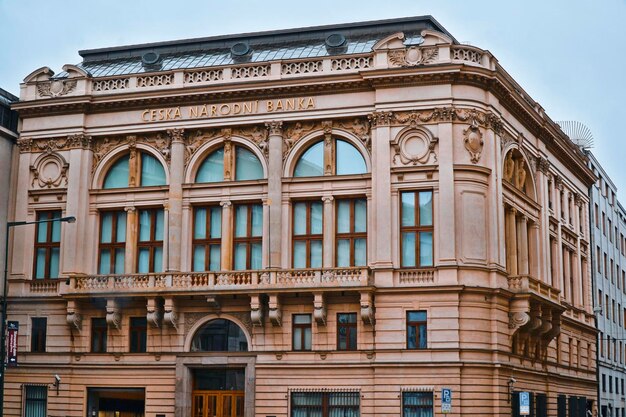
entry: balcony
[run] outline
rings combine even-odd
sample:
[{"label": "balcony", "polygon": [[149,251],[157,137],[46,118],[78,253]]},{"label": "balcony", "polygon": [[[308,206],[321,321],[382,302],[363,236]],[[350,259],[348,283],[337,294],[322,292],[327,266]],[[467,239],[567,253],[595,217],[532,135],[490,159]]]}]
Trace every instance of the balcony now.
[{"label": "balcony", "polygon": [[560,290],[537,279],[529,275],[514,275],[508,277],[508,289],[515,293],[532,293],[559,304],[560,302]]},{"label": "balcony", "polygon": [[343,290],[347,288],[365,287],[370,285],[370,273],[369,268],[344,268],[276,270],[230,271],[208,272],[178,272],[147,274],[78,275],[69,276],[69,285],[61,286],[60,291],[62,295],[71,297],[75,296],[114,295],[121,296],[194,293],[199,291],[206,292],[229,293],[272,292],[280,290],[332,289],[339,288]]}]

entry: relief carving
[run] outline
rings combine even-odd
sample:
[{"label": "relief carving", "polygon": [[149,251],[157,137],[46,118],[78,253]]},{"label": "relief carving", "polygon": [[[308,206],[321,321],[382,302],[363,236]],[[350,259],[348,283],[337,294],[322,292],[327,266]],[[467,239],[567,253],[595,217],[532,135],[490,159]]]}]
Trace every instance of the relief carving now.
[{"label": "relief carving", "polygon": [[516,333],[521,327],[527,324],[530,320],[530,315],[526,312],[510,312],[509,315],[509,328],[514,329]]},{"label": "relief carving", "polygon": [[414,126],[399,134],[391,144],[394,150],[393,163],[397,164],[399,159],[402,164],[406,165],[410,164],[415,165],[419,163],[423,164],[428,163],[431,155],[433,156],[433,162],[437,163],[437,156],[435,152],[435,148],[438,142],[438,138],[435,138],[426,128]]},{"label": "relief carving", "polygon": [[54,80],[50,81],[37,83],[37,91],[40,97],[49,97],[54,98],[62,96],[70,93],[76,88],[77,84],[77,80]]},{"label": "relief carving", "polygon": [[285,129],[285,132],[283,146],[283,159],[285,159],[290,151],[297,142],[303,137],[310,132],[316,129],[318,125],[314,122],[298,122],[290,126]]},{"label": "relief carving", "polygon": [[314,309],[313,316],[317,324],[321,326],[326,326],[326,318],[327,312],[325,300],[323,293],[314,293]]},{"label": "relief carving", "polygon": [[56,188],[62,186],[67,186],[68,182],[67,176],[69,165],[62,156],[56,153],[51,153],[40,156],[30,168],[33,177],[31,183],[31,187],[37,186],[39,188]]},{"label": "relief carving", "polygon": [[394,113],[387,111],[379,111],[371,113],[369,116],[368,114],[368,119],[370,122],[372,127],[385,126],[389,126],[394,116]]},{"label": "relief carving", "polygon": [[412,46],[404,49],[390,50],[388,53],[389,62],[391,66],[402,67],[408,67],[428,64],[437,60],[439,51],[438,47],[422,47]]},{"label": "relief carving", "polygon": [[121,328],[121,310],[116,300],[114,299],[108,299],[106,305],[106,323],[111,327],[113,327],[120,331]]},{"label": "relief carving", "polygon": [[466,148],[470,155],[470,159],[472,163],[476,164],[480,159],[483,148],[484,142],[481,131],[476,125],[472,124],[467,129],[463,130],[465,148]]},{"label": "relief carving", "polygon": [[273,326],[278,327],[282,326],[282,313],[280,301],[278,295],[270,295],[269,302],[269,319]]},{"label": "relief carving", "polygon": [[250,316],[250,320],[253,326],[263,326],[264,322],[263,308],[263,304],[260,295],[256,294],[257,295],[251,295],[251,300],[250,309],[251,307]]},{"label": "relief carving", "polygon": [[147,323],[152,327],[157,328],[161,327],[161,322],[163,317],[163,313],[162,308],[159,304],[158,299],[147,299],[147,316],[146,314]]},{"label": "relief carving", "polygon": [[345,121],[346,120],[338,121],[338,127],[339,127],[351,132],[360,139],[369,152],[371,152],[371,140],[369,124],[365,119],[359,118],[354,119]]},{"label": "relief carving", "polygon": [[422,123],[449,122],[467,122],[473,126],[479,126],[485,128],[492,129],[496,134],[500,134],[504,128],[501,119],[495,114],[489,111],[485,112],[474,109],[468,109],[452,107],[441,107],[427,110],[404,112],[398,112],[393,114],[393,122],[404,125],[407,124],[414,127]]}]

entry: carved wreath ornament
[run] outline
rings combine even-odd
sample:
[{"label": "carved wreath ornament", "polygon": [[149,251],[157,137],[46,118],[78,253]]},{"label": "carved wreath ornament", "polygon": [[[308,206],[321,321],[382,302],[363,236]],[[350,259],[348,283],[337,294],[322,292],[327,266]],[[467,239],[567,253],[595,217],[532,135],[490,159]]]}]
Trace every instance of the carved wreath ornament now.
[{"label": "carved wreath ornament", "polygon": [[397,157],[405,165],[410,164],[414,165],[427,163],[432,153],[435,162],[437,161],[437,157],[434,151],[437,143],[438,139],[432,136],[426,129],[418,127],[419,128],[411,128],[407,131],[399,136],[397,140],[393,143],[395,153],[394,158],[394,163],[397,163]]},{"label": "carved wreath ornament", "polygon": [[408,48],[390,51],[388,55],[389,56],[389,60],[392,65],[405,67],[410,66],[414,66],[426,64],[435,61],[438,56],[438,47],[421,47],[413,46]]},{"label": "carved wreath ornament", "polygon": [[40,96],[45,97],[52,97],[52,98],[65,95],[71,92],[76,88],[77,82],[76,80],[69,80],[65,81],[61,80],[52,80],[54,81],[43,82],[37,84],[37,90]]},{"label": "carved wreath ornament", "polygon": [[480,129],[476,125],[471,125],[463,131],[465,148],[467,149],[470,155],[471,162],[475,164],[479,161],[483,149],[484,143]]}]

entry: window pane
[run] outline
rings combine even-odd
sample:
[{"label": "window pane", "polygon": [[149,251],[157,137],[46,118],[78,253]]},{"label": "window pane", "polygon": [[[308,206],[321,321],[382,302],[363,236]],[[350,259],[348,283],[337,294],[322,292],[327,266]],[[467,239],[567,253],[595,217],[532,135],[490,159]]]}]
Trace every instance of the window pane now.
[{"label": "window pane", "polygon": [[211,153],[206,159],[205,159],[200,167],[196,176],[196,183],[217,182],[223,181],[224,175],[224,154],[223,147]]},{"label": "window pane", "polygon": [[[47,241],[47,228],[49,225],[49,223],[41,223],[37,225],[37,241],[38,243],[42,243]],[[38,217],[38,221],[43,220],[48,220],[48,213],[41,213]]]},{"label": "window pane", "polygon": [[310,350],[312,345],[312,335],[311,328],[309,327],[305,329],[303,329],[304,335],[304,344],[303,349],[308,350]]},{"label": "window pane", "polygon": [[407,348],[410,349],[416,349],[417,347],[417,337],[416,330],[415,326],[407,326]]},{"label": "window pane", "polygon": [[247,223],[248,219],[247,214],[248,210],[248,206],[242,205],[236,206],[235,213],[235,237],[247,237]]},{"label": "window pane", "polygon": [[45,277],[45,267],[46,253],[46,249],[44,248],[39,248],[37,249],[36,258],[36,265],[35,278],[40,279]]},{"label": "window pane", "polygon": [[310,234],[322,234],[323,220],[323,204],[320,202],[312,202],[311,205],[311,229]]},{"label": "window pane", "polygon": [[250,151],[242,147],[237,146],[235,149],[236,157],[236,165],[235,180],[246,180],[263,179],[263,168],[258,158]]},{"label": "window pane", "polygon": [[162,272],[163,270],[163,250],[161,247],[158,247],[154,248],[154,268],[153,272]]},{"label": "window pane", "polygon": [[193,251],[193,271],[205,271],[205,245],[195,245]]},{"label": "window pane", "polygon": [[50,257],[50,273],[49,277],[52,278],[58,278],[59,272],[59,267],[60,249],[57,247],[53,248],[51,248]]},{"label": "window pane", "polygon": [[367,227],[366,204],[367,206],[366,200],[355,200],[354,205],[354,221],[355,223],[354,228],[354,232],[367,232]]},{"label": "window pane", "polygon": [[419,192],[420,218],[420,226],[432,226],[432,191],[426,192]]},{"label": "window pane", "polygon": [[207,212],[205,208],[198,208],[195,210],[194,227],[194,239],[206,239],[206,216]]},{"label": "window pane", "polygon": [[164,225],[164,211],[161,209],[157,210],[156,211],[155,232],[155,240],[159,241],[163,241]]},{"label": "window pane", "polygon": [[302,329],[300,328],[294,328],[293,331],[293,350],[301,350],[302,348]]},{"label": "window pane", "polygon": [[349,143],[342,140],[336,140],[336,174],[338,175],[357,174],[366,173],[366,165],[362,155],[354,146]]},{"label": "window pane", "polygon": [[293,268],[306,268],[306,241],[294,241],[294,253]]},{"label": "window pane", "polygon": [[310,324],[311,322],[311,315],[309,314],[297,314],[293,316],[294,322],[294,323],[299,324]]},{"label": "window pane", "polygon": [[258,204],[254,204],[256,205],[252,205],[252,236],[262,236],[263,230],[262,231],[263,214],[263,210],[262,205]]},{"label": "window pane", "polygon": [[102,213],[101,228],[101,238],[100,243],[112,243],[112,224],[114,213],[108,212],[104,212],[106,213]]},{"label": "window pane", "polygon": [[366,252],[366,239],[359,238],[354,240],[355,251],[354,256],[354,266],[365,266],[367,262],[366,261],[367,257]]},{"label": "window pane", "polygon": [[322,240],[312,240],[310,243],[310,268],[320,268],[322,265]]},{"label": "window pane", "polygon": [[141,186],[150,186],[165,185],[166,183],[165,174],[164,169],[161,163],[154,157],[146,153],[141,153],[141,180],[140,182]]},{"label": "window pane", "polygon": [[251,269],[261,269],[262,267],[262,247],[261,243],[252,243],[251,246],[251,266],[250,264]]},{"label": "window pane", "polygon": [[350,266],[350,240],[346,239],[341,239],[337,241],[337,267],[346,267]]},{"label": "window pane", "polygon": [[52,230],[51,242],[60,242],[61,238],[61,222],[59,221],[55,221],[50,223],[50,228],[51,226]]},{"label": "window pane", "polygon": [[150,211],[146,210],[141,210],[139,213],[139,241],[149,241],[150,239],[151,220]]},{"label": "window pane", "polygon": [[402,198],[402,226],[415,226],[415,193],[410,192],[406,192],[401,194]]},{"label": "window pane", "polygon": [[302,154],[296,165],[294,172],[294,177],[321,176],[324,172],[323,165],[324,167],[324,149],[323,140],[313,145]]},{"label": "window pane", "polygon": [[125,250],[121,248],[117,248],[116,250],[115,248],[115,273],[118,274],[124,273],[125,254]]},{"label": "window pane", "polygon": [[147,248],[140,248],[139,250],[138,263],[138,273],[148,273],[149,271],[149,249]]},{"label": "window pane", "polygon": [[298,202],[294,204],[294,235],[304,235],[307,233],[306,220],[307,222],[306,213],[306,208],[307,204],[303,202]]},{"label": "window pane", "polygon": [[107,174],[104,181],[103,187],[104,189],[119,188],[128,187],[129,171],[129,155],[125,155],[118,160],[112,165]]},{"label": "window pane", "polygon": [[220,245],[211,245],[210,248],[210,260],[209,269],[212,271],[218,271],[220,270],[221,260],[221,249]]},{"label": "window pane", "polygon": [[408,320],[412,322],[419,321],[426,321],[427,317],[427,315],[426,311],[411,311],[407,313]]},{"label": "window pane", "polygon": [[403,232],[402,235],[402,267],[416,267],[416,257],[415,253],[416,249],[416,237],[414,232]]},{"label": "window pane", "polygon": [[116,241],[119,242],[125,242],[126,234],[126,214],[125,212],[121,212],[117,214]]},{"label": "window pane", "polygon": [[337,204],[337,233],[350,233],[350,201],[346,200],[339,200]]},{"label": "window pane", "polygon": [[432,236],[432,232],[420,232],[420,266],[433,266],[433,259]]},{"label": "window pane", "polygon": [[101,251],[100,256],[100,263],[99,274],[109,274],[110,272],[110,250],[104,249],[106,250]]},{"label": "window pane", "polygon": [[234,268],[236,270],[246,270],[247,249],[247,245],[244,243],[239,243],[235,245]]},{"label": "window pane", "polygon": [[419,328],[419,349],[423,349],[427,347],[427,331],[426,325],[420,325]]},{"label": "window pane", "polygon": [[222,220],[221,215],[221,207],[212,207],[210,210],[211,215],[210,224],[210,238],[221,238],[221,224]]}]

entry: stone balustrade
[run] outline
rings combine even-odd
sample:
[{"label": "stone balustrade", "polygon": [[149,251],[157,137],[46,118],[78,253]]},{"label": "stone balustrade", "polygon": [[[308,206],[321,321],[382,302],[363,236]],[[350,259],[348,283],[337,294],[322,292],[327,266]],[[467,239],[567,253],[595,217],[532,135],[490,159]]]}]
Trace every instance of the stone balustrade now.
[{"label": "stone balustrade", "polygon": [[512,292],[521,293],[531,292],[541,296],[552,301],[559,303],[560,299],[560,290],[533,277],[529,275],[512,275],[508,277],[508,287]]}]

